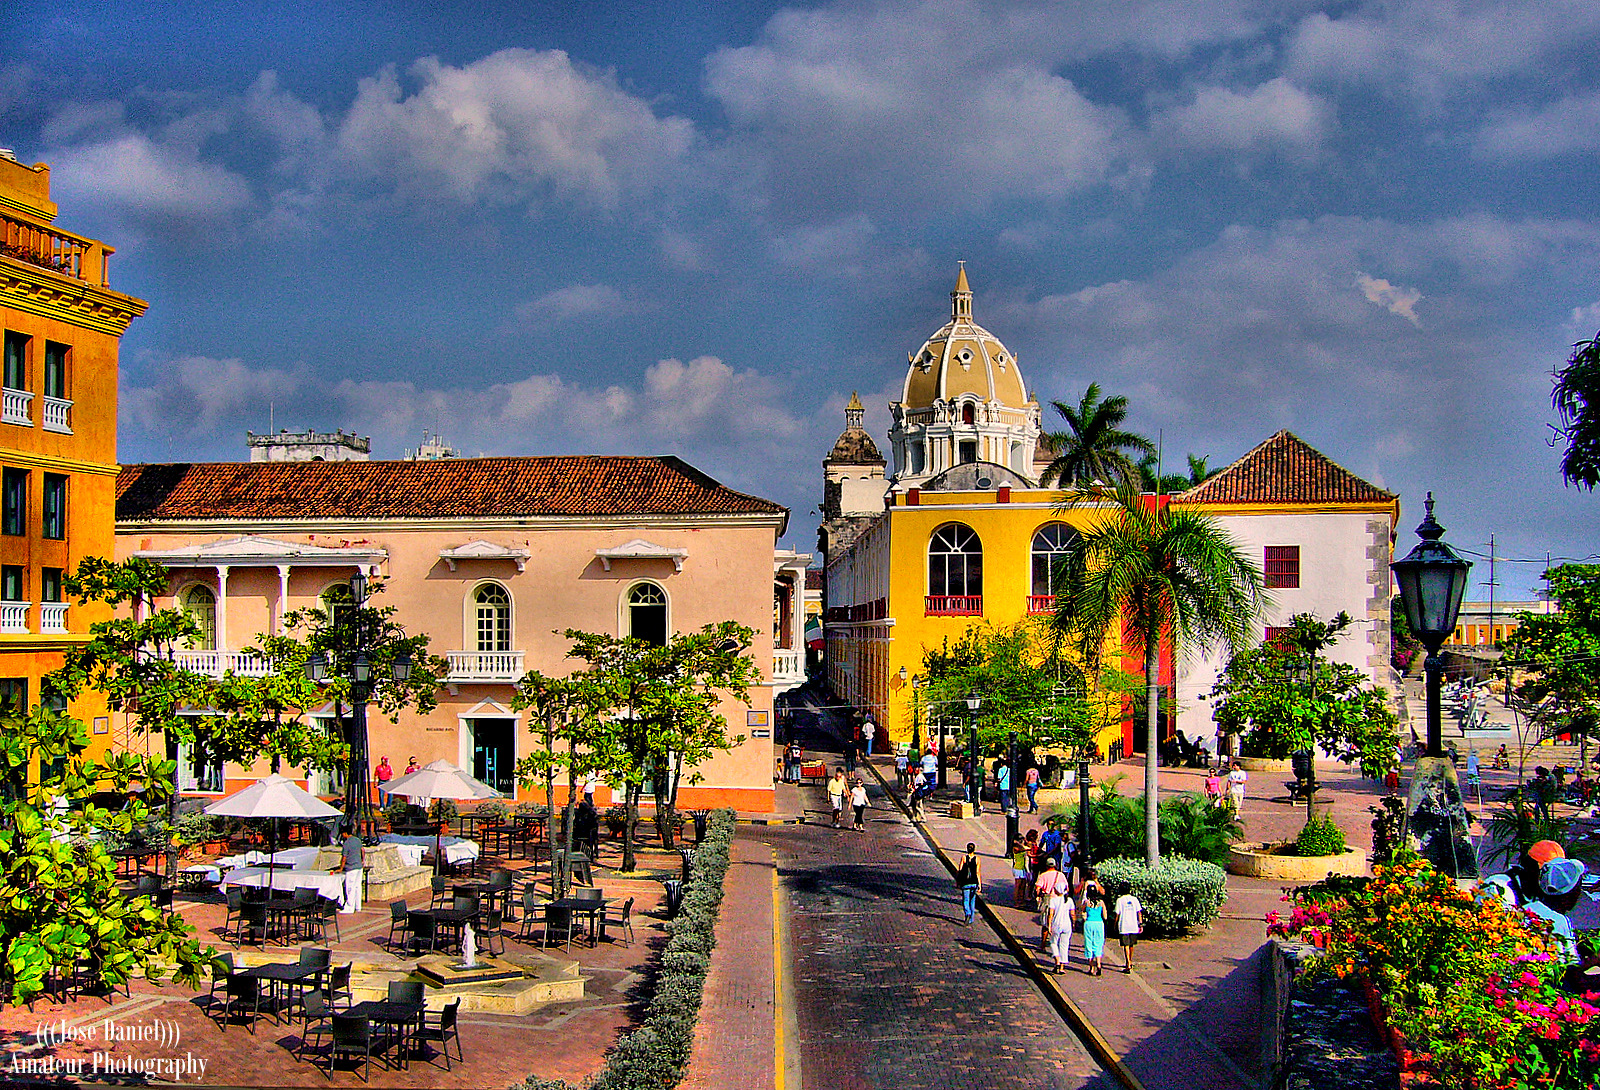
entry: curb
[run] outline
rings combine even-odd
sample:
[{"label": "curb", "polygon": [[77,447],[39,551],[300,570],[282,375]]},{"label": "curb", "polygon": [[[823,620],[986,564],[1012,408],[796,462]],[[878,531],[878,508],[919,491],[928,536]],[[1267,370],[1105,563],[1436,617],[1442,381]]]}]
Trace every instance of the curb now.
[{"label": "curb", "polygon": [[[1046,973],[1026,946],[995,911],[986,898],[980,897],[978,903],[980,914],[1059,1014],[1066,1020],[1095,1059],[1127,1090],[1145,1090],[1143,1085],[1115,1052],[1109,1043],[1051,974]],[[883,776],[871,762],[864,762],[888,796],[922,837],[953,878],[959,869],[956,863],[934,839],[922,823],[911,820],[909,810],[897,794],[889,788]]]}]

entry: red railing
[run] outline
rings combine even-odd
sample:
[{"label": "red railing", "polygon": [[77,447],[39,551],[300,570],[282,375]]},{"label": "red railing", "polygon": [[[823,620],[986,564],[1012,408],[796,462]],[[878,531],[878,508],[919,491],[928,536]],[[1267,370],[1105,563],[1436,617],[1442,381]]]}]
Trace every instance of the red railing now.
[{"label": "red railing", "polygon": [[105,255],[111,251],[94,241],[5,216],[0,216],[0,254],[83,281],[101,285],[105,284]]},{"label": "red railing", "polygon": [[1027,602],[1027,611],[1030,615],[1053,614],[1056,610],[1056,595],[1029,595]]},{"label": "red railing", "polygon": [[928,595],[926,599],[926,616],[982,616],[982,596],[944,596]]}]

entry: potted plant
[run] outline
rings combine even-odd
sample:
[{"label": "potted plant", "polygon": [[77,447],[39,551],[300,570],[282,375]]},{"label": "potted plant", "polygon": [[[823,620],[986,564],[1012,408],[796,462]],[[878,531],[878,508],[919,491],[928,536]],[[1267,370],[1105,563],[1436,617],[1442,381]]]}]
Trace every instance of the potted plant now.
[{"label": "potted plant", "polygon": [[624,835],[627,825],[626,807],[622,805],[612,805],[605,811],[604,819],[607,830],[614,839]]}]

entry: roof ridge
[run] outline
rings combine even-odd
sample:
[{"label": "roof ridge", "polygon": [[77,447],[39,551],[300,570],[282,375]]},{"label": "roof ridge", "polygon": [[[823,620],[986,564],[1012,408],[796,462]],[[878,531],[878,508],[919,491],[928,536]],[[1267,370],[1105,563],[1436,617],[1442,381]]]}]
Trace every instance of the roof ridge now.
[{"label": "roof ridge", "polygon": [[1285,428],[1277,431],[1210,478],[1173,497],[1176,502],[1198,504],[1257,503],[1393,503],[1397,495],[1368,482],[1336,462]]}]

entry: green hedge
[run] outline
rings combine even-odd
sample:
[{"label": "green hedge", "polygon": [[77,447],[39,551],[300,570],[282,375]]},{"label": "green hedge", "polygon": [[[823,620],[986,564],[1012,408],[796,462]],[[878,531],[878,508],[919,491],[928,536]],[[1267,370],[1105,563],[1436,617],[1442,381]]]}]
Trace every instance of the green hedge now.
[{"label": "green hedge", "polygon": [[1100,882],[1107,892],[1112,906],[1123,893],[1133,892],[1143,906],[1146,934],[1179,935],[1208,926],[1217,918],[1226,895],[1226,873],[1220,866],[1204,861],[1168,856],[1162,858],[1158,870],[1149,870],[1142,859],[1119,858],[1096,864]]},{"label": "green hedge", "polygon": [[[677,1086],[689,1061],[711,952],[715,944],[715,929],[735,826],[734,810],[724,809],[712,813],[706,839],[696,850],[693,867],[677,916],[666,925],[670,938],[661,956],[654,992],[643,1025],[617,1042],[587,1090],[672,1090]],[[532,1075],[509,1090],[571,1090],[565,1082]]]}]

